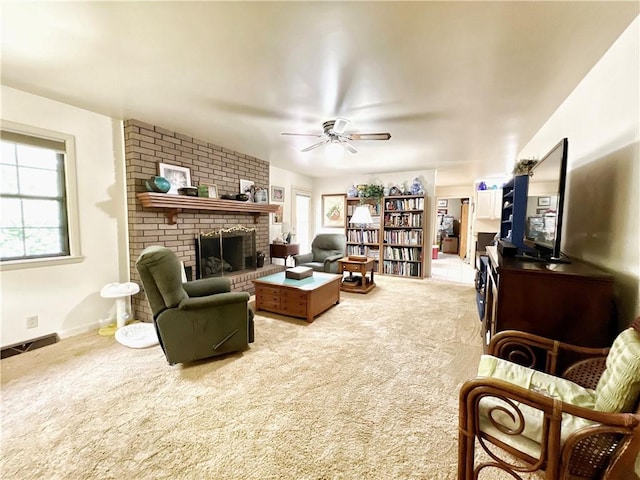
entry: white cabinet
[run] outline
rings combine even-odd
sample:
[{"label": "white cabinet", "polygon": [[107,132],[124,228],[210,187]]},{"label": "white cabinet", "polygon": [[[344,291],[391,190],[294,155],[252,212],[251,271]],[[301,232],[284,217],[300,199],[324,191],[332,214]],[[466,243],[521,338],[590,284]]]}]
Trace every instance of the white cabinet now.
[{"label": "white cabinet", "polygon": [[493,189],[489,190],[478,190],[476,197],[476,219],[500,219],[502,211],[502,189]]}]

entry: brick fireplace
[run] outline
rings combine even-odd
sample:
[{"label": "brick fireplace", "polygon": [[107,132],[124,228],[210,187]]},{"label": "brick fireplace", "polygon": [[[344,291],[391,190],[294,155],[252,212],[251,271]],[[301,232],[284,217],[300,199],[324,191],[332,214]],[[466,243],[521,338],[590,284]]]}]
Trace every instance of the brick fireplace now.
[{"label": "brick fireplace", "polygon": [[[246,228],[255,228],[255,240],[256,250],[269,253],[269,214],[253,215],[237,211],[228,212],[185,209],[177,215],[175,224],[170,223],[163,209],[142,207],[135,195],[146,191],[144,181],[158,174],[158,162],[190,168],[192,186],[202,183],[216,184],[219,195],[239,193],[239,179],[252,180],[257,187],[269,187],[269,162],[156,126],[135,120],[126,120],[124,124],[129,239],[130,269],[131,280],[141,285],[134,263],[143,249],[152,245],[162,245],[173,249],[186,266],[196,272],[196,258],[195,239],[198,234],[239,225]],[[264,268],[229,276],[232,283],[232,289],[254,293],[252,279],[283,269],[283,265],[266,265]],[[143,292],[131,298],[134,318],[143,321],[151,321],[152,314]]]}]

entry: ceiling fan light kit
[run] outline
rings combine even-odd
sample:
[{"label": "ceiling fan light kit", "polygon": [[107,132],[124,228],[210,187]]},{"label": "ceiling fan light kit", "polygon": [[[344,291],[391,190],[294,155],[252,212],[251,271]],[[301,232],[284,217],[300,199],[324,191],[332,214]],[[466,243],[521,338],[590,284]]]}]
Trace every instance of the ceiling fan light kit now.
[{"label": "ceiling fan light kit", "polygon": [[317,143],[303,149],[302,152],[307,152],[316,148],[329,143],[338,143],[353,154],[358,153],[359,149],[350,141],[371,140],[388,140],[392,137],[390,133],[363,133],[345,134],[345,130],[351,122],[348,119],[340,117],[334,120],[325,121],[322,125],[324,133],[320,134],[294,133],[284,132],[281,135],[308,136],[314,136],[324,139]]}]

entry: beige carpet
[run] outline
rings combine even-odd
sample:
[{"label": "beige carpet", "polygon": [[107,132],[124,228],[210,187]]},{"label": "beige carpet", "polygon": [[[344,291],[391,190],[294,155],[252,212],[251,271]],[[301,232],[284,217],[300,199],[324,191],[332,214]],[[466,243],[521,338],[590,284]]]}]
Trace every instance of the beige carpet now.
[{"label": "beige carpet", "polygon": [[51,346],[2,360],[1,479],[295,479],[456,479],[458,392],[461,383],[474,375],[481,350],[480,329],[472,286],[435,281],[377,277],[378,288],[366,295],[342,294],[341,302],[311,323],[262,312],[256,316],[256,342],[244,353],[188,365],[168,366],[159,347],[140,350],[130,349],[96,333],[68,339]]}]

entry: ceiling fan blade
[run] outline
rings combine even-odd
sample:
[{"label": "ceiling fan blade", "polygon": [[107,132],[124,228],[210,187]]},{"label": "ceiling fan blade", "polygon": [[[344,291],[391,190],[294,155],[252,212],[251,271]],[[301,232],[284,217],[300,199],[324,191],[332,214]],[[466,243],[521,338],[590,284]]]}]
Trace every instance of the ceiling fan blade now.
[{"label": "ceiling fan blade", "polygon": [[347,141],[341,141],[340,144],[344,146],[347,150],[353,154],[355,154],[359,152],[358,148],[356,148],[356,146],[352,144]]},{"label": "ceiling fan blade", "polygon": [[343,118],[337,118],[332,129],[333,133],[340,135],[344,133],[345,130],[350,123],[350,120]]},{"label": "ceiling fan blade", "polygon": [[302,152],[306,152],[316,148],[329,142],[330,142],[330,139],[325,139],[325,140],[310,146],[300,151]]},{"label": "ceiling fan blade", "polygon": [[369,133],[367,134],[351,134],[348,136],[350,140],[388,140],[392,137],[390,133]]},{"label": "ceiling fan blade", "polygon": [[316,134],[298,133],[294,133],[284,132],[280,134],[282,135],[299,136],[307,136],[318,137],[322,137],[325,135],[323,134]]}]

